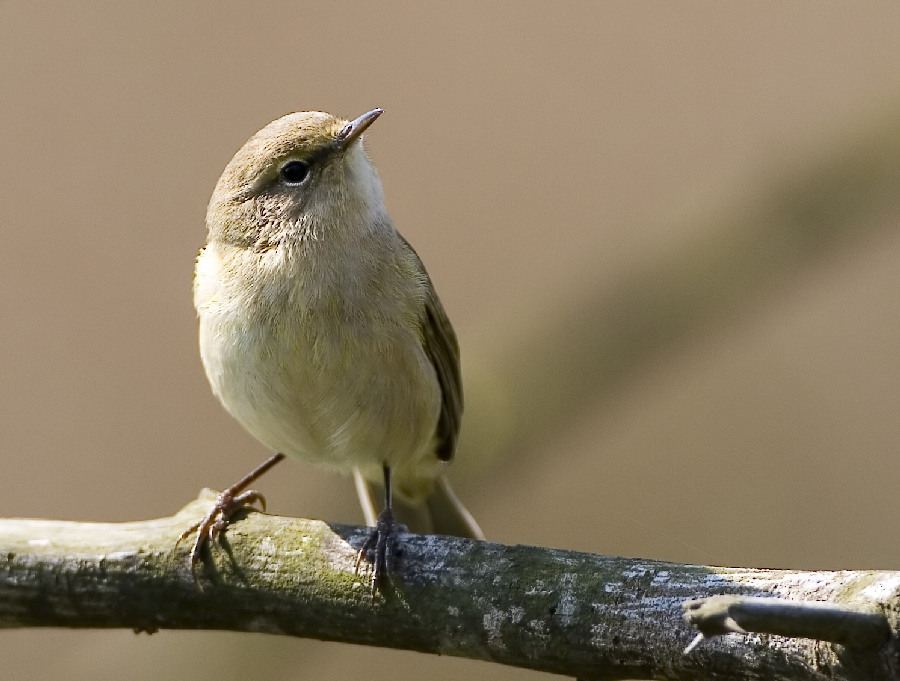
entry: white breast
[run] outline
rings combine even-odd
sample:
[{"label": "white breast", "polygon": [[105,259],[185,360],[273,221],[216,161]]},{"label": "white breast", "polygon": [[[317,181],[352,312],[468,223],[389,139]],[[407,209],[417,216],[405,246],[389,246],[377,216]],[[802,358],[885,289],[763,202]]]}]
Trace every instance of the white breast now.
[{"label": "white breast", "polygon": [[[433,462],[433,439],[441,397],[434,369],[423,351],[417,329],[410,322],[410,310],[417,304],[412,288],[409,297],[389,306],[380,298],[373,314],[371,300],[358,299],[366,291],[312,290],[304,256],[293,248],[281,247],[258,253],[248,249],[210,245],[198,257],[195,285],[195,300],[200,320],[200,347],[203,363],[214,392],[226,408],[251,434],[275,451],[338,469]],[[234,277],[236,270],[249,276]]]}]

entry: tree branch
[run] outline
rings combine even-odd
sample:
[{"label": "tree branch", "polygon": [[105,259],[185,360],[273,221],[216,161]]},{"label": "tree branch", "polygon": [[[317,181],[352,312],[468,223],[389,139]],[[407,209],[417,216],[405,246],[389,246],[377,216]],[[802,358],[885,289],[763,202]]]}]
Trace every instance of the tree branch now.
[{"label": "tree branch", "polygon": [[[125,627],[150,632],[160,629],[215,629],[282,634],[459,656],[592,679],[631,678],[714,679],[761,678],[829,679],[898,678],[897,617],[900,607],[900,573],[877,571],[810,572],[704,567],[433,536],[404,535],[393,572],[393,587],[373,595],[365,578],[355,575],[356,549],[369,533],[365,528],[250,513],[230,527],[202,570],[203,591],[196,589],[186,563],[189,541],[175,548],[176,537],[207,510],[213,494],[208,491],[171,518],[126,523],[85,523],[22,519],[0,520],[0,627]],[[725,594],[826,602],[842,606],[844,612],[870,613],[883,635],[855,641],[855,646],[767,635],[729,635],[706,640],[688,655],[682,653],[697,632],[682,617],[682,605],[688,600]],[[765,606],[750,599],[710,605],[741,629],[750,631],[745,611]],[[707,635],[733,630],[725,625],[706,629]],[[689,605],[688,616],[702,609]]]},{"label": "tree branch", "polygon": [[715,596],[684,602],[685,619],[699,629],[703,636],[756,632],[791,637],[812,638],[858,648],[877,648],[890,638],[891,632],[885,616],[879,612],[865,612],[849,607],[819,602],[797,602],[776,598],[731,596]]}]

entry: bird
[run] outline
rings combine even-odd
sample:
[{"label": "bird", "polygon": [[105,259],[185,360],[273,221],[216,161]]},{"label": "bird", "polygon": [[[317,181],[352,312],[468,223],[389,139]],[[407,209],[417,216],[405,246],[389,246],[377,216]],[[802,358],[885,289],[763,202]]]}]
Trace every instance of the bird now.
[{"label": "bird", "polygon": [[[189,557],[193,579],[203,548],[222,532],[235,511],[266,499],[248,486],[286,456],[353,475],[367,523],[375,527],[361,548],[357,562],[371,557],[373,589],[388,581],[401,518],[413,530],[483,539],[481,528],[453,492],[445,476],[445,465],[455,457],[463,407],[458,339],[420,257],[394,225],[385,208],[381,180],[363,145],[362,134],[384,111],[376,108],[350,121],[318,110],[292,113],[271,122],[250,138],[226,165],[209,201],[206,219],[208,237],[196,260],[193,294],[199,322],[200,355],[212,391],[226,410],[274,455],[220,495],[209,513],[179,538],[198,532]],[[383,508],[376,514],[375,495],[384,492]]]}]

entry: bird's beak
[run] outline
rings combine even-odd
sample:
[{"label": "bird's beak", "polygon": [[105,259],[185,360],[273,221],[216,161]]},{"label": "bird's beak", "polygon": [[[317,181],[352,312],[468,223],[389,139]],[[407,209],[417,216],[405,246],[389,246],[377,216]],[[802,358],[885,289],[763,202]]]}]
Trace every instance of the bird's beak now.
[{"label": "bird's beak", "polygon": [[346,125],[337,136],[337,145],[339,149],[346,149],[355,140],[360,137],[365,130],[383,113],[383,110],[376,108],[360,116]]}]

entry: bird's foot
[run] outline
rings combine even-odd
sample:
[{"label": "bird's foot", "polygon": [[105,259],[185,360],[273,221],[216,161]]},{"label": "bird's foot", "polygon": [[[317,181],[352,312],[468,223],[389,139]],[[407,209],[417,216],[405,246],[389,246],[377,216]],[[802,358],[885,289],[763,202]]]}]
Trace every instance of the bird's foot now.
[{"label": "bird's foot", "polygon": [[396,522],[393,511],[389,506],[378,515],[376,526],[358,552],[356,564],[357,575],[362,561],[369,557],[374,548],[374,555],[372,559],[372,593],[387,585],[391,580],[391,573],[396,542],[396,535],[400,525]]},{"label": "bird's foot", "polygon": [[196,570],[203,547],[217,538],[227,527],[232,516],[239,511],[257,504],[265,512],[266,506],[264,495],[254,490],[246,490],[247,487],[276,464],[285,458],[283,454],[276,453],[236,483],[220,494],[210,512],[201,520],[184,531],[177,540],[175,546],[193,532],[197,531],[197,537],[190,553],[190,568],[192,577],[198,589],[202,590]]},{"label": "bird's foot", "polygon": [[198,589],[203,590],[197,574],[197,567],[204,547],[215,541],[217,537],[225,531],[232,517],[239,511],[258,505],[263,512],[266,508],[265,497],[259,492],[255,490],[239,491],[233,486],[220,494],[208,514],[199,521],[181,533],[176,542],[176,546],[189,535],[196,531],[197,535],[191,550],[189,558],[190,569],[193,580]]}]

